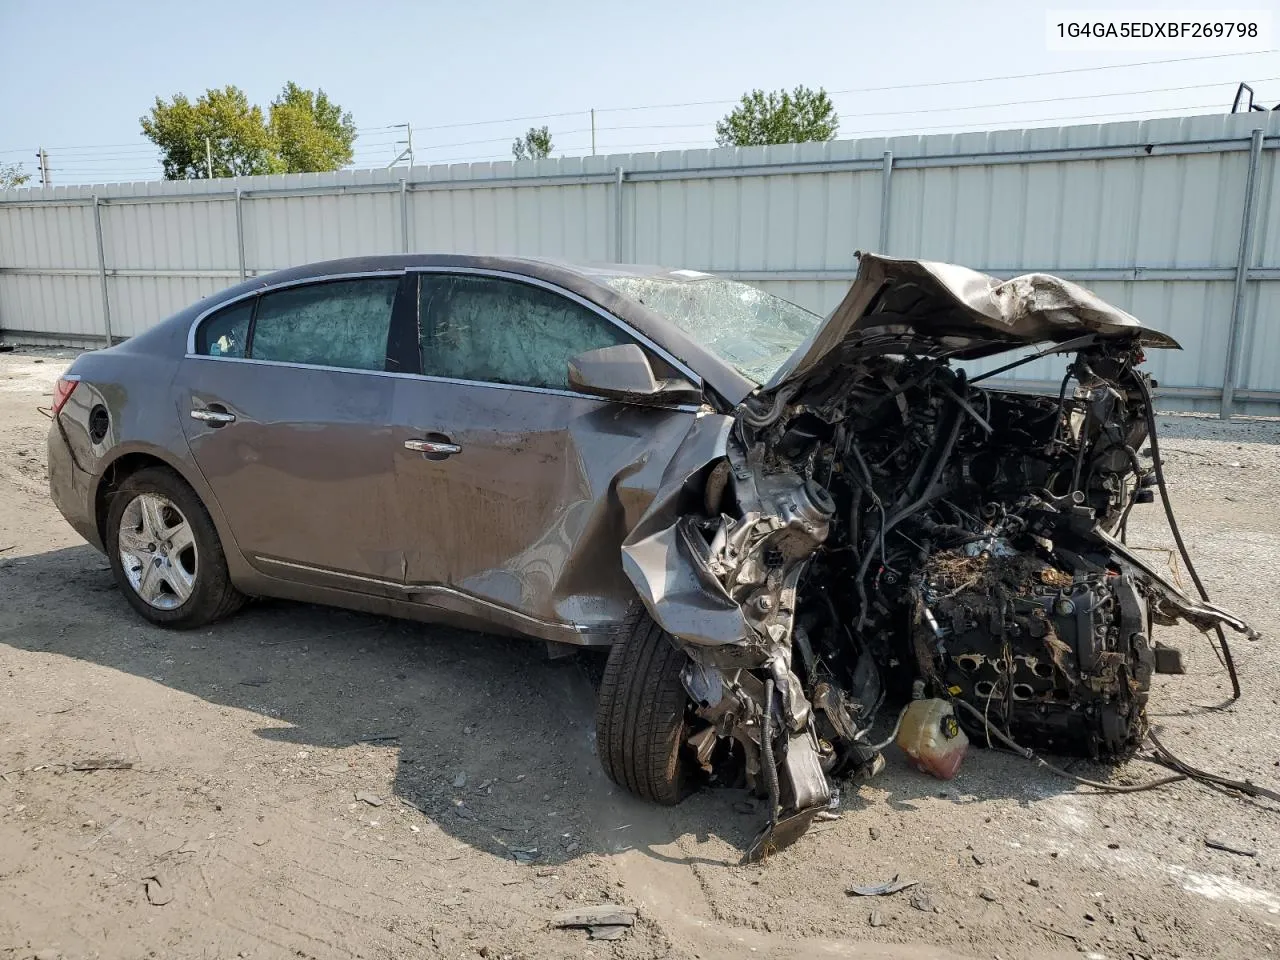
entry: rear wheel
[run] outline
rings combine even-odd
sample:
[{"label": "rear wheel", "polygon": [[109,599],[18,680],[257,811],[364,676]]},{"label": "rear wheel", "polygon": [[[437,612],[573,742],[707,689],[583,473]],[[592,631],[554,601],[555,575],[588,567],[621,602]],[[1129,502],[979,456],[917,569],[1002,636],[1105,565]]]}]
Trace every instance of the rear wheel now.
[{"label": "rear wheel", "polygon": [[642,615],[625,637],[611,649],[600,686],[596,716],[597,748],[604,770],[613,781],[642,799],[665,805],[676,805],[685,796],[692,767],[685,742],[689,729],[687,710],[689,701],[679,674],[688,658],[675,647],[670,637],[647,615]]},{"label": "rear wheel", "polygon": [[245,599],[231,584],[222,547],[210,517],[197,495],[181,477],[166,467],[148,467],[128,477],[112,495],[106,521],[105,540],[111,566],[119,586],[132,607],[153,624],[182,629],[196,628],[226,616],[238,609]]}]

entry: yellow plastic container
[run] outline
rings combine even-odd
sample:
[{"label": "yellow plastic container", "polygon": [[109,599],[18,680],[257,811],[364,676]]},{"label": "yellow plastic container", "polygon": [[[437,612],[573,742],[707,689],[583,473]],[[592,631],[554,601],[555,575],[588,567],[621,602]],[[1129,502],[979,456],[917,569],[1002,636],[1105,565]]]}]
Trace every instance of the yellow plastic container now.
[{"label": "yellow plastic container", "polygon": [[963,760],[969,743],[967,736],[960,728],[952,706],[948,701],[940,699],[920,699],[911,702],[905,713],[896,738],[896,743],[918,769],[944,780],[953,779]]}]

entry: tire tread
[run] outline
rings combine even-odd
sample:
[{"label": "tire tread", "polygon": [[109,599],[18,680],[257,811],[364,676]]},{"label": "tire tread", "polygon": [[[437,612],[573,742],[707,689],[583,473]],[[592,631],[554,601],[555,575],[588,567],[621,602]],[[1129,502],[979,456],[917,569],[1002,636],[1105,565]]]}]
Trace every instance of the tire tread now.
[{"label": "tire tread", "polygon": [[610,779],[642,799],[665,805],[677,804],[684,796],[687,763],[683,755],[687,696],[679,675],[686,658],[658,625],[643,610],[629,625],[624,638],[611,649],[600,685],[596,719],[598,752],[603,766]]}]

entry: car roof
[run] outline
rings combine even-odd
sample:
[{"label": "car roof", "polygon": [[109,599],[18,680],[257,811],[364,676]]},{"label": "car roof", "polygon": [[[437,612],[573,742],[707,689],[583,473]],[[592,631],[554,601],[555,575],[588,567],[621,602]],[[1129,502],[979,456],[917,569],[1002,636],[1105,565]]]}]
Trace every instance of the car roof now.
[{"label": "car roof", "polygon": [[639,276],[644,277],[667,276],[673,279],[689,278],[693,272],[663,266],[597,262],[576,262],[554,258],[438,253],[414,253],[410,254],[388,254],[334,259],[301,265],[262,275],[260,279],[272,278],[276,282],[292,279],[321,278],[328,275],[386,270],[391,271],[412,268],[431,268],[452,267],[496,270],[538,277],[548,271],[573,273],[583,277],[600,280],[615,276]]},{"label": "car roof", "polygon": [[682,282],[711,276],[705,273],[655,266],[604,263],[584,264],[541,258],[452,254],[390,254],[319,261],[257,276],[208,297],[172,319],[189,327],[196,317],[236,298],[281,284],[353,274],[401,271],[418,268],[481,270],[532,278],[567,290],[620,318],[698,374],[727,401],[735,405],[758,385],[692,339],[671,322],[639,301],[616,292],[606,281],[615,277],[660,277]]}]

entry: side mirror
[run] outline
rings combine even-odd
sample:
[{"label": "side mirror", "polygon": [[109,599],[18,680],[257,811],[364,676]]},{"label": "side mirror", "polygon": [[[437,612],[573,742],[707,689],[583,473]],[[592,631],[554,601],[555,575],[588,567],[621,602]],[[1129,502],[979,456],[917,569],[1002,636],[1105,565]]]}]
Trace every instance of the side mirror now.
[{"label": "side mirror", "polygon": [[697,386],[680,377],[661,380],[657,378],[645,352],[636,344],[625,344],[586,351],[568,361],[568,383],[572,389],[598,396],[638,403],[659,406],[702,402],[701,392]]}]

